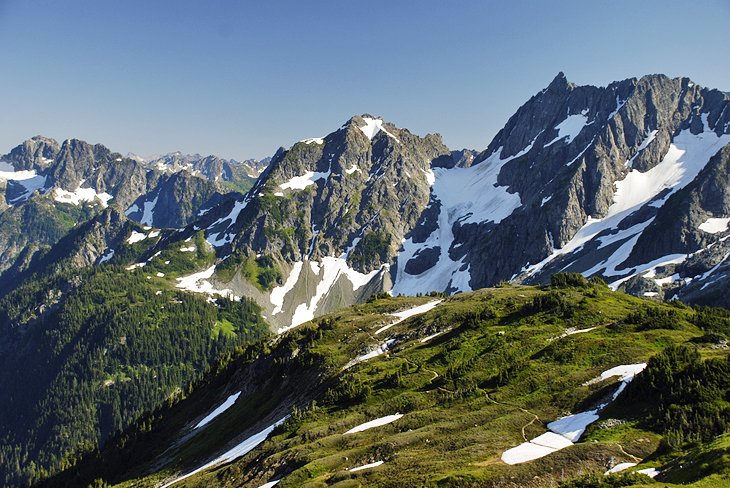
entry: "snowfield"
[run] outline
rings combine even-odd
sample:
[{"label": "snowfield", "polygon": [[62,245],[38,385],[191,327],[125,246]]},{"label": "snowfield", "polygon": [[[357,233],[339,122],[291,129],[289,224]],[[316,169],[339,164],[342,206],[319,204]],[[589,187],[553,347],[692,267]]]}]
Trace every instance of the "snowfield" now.
[{"label": "snowfield", "polygon": [[619,376],[620,384],[609,402],[600,405],[594,409],[562,417],[546,425],[549,431],[531,440],[513,448],[504,451],[501,457],[502,461],[510,465],[518,464],[541,458],[557,451],[571,446],[579,440],[588,425],[598,420],[600,411],[604,409],[610,402],[616,399],[634,377],[646,367],[646,363],[620,365],[605,371],[595,379],[589,381],[585,385],[593,384],[615,376]]},{"label": "snowfield", "polygon": [[[425,290],[445,291],[450,288],[459,291],[471,291],[469,270],[462,260],[455,261],[448,254],[454,243],[453,227],[457,222],[461,224],[488,222],[500,223],[522,205],[520,194],[508,192],[507,187],[498,185],[497,178],[503,166],[510,161],[527,153],[532,147],[534,141],[516,155],[501,159],[502,147],[499,148],[485,160],[468,168],[434,168],[435,181],[432,187],[432,204],[438,200],[440,204],[437,229],[422,243],[414,243],[412,237],[405,241],[397,258],[398,266],[395,283],[392,290],[393,295],[414,295]],[[439,261],[431,268],[418,275],[412,275],[405,272],[406,263],[423,250],[436,247],[440,248]]]},{"label": "snowfield", "polygon": [[373,428],[389,424],[396,421],[402,417],[403,417],[403,414],[396,413],[396,414],[391,415],[375,419],[364,423],[352,428],[343,434],[347,435],[360,432]]},{"label": "snowfield", "polygon": [[[587,276],[603,271],[604,276],[617,276],[626,275],[609,284],[614,290],[624,281],[661,264],[655,261],[627,269],[620,267],[630,254],[640,235],[654,219],[652,218],[623,229],[619,229],[620,222],[646,204],[661,206],[669,196],[689,184],[699,173],[713,155],[721,148],[730,142],[730,133],[719,136],[707,126],[707,114],[701,115],[705,130],[698,134],[692,134],[687,128],[675,137],[662,161],[645,173],[631,168],[623,180],[617,181],[612,203],[605,216],[598,218],[588,217],[587,222],[576,233],[570,241],[537,264],[526,266],[524,270],[530,276],[536,274],[548,263],[561,256],[577,251],[599,234],[610,229],[614,229],[612,234],[599,238],[599,249],[611,243],[623,242],[614,253],[592,268],[582,273]],[[680,259],[685,255],[673,255],[662,258],[665,262]],[[658,195],[668,189],[666,194],[659,200]]]}]

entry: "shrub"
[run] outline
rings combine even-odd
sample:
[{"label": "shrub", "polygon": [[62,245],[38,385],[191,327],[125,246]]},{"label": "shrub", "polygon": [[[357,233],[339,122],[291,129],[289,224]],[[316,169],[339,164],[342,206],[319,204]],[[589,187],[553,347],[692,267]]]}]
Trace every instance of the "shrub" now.
[{"label": "shrub", "polygon": [[589,286],[589,282],[584,276],[579,273],[569,273],[558,273],[551,276],[551,286],[558,288],[575,287],[585,288]]}]

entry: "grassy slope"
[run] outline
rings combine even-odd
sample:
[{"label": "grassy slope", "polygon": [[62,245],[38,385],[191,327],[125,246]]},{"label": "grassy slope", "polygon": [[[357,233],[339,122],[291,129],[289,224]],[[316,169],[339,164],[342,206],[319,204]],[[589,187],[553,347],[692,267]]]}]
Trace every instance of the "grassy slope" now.
[{"label": "grassy slope", "polygon": [[[611,423],[598,421],[579,444],[536,461],[509,467],[500,461],[501,452],[524,441],[545,432],[544,424],[564,414],[583,410],[615,388],[611,380],[588,387],[580,385],[614,365],[643,362],[673,343],[684,343],[703,333],[689,322],[693,311],[683,307],[652,305],[677,311],[676,329],[640,330],[625,320],[630,312],[649,305],[648,301],[598,288],[560,290],[569,310],[547,306],[541,311],[532,306],[534,297],[550,293],[533,287],[507,287],[454,296],[427,314],[409,319],[376,337],[373,332],[393,319],[383,314],[427,302],[430,298],[385,299],[354,307],[290,332],[273,345],[271,354],[226,373],[227,380],[215,379],[185,402],[164,413],[149,437],[140,436],[137,443],[151,450],[142,459],[131,457],[123,469],[94,471],[123,486],[150,486],[179,472],[184,472],[259,430],[296,406],[294,415],[262,445],[234,463],[184,480],[175,486],[258,486],[272,479],[283,478],[278,486],[554,486],[559,481],[586,472],[604,472],[609,461],[622,462],[650,456],[659,447],[660,435],[645,429],[637,419],[611,428]],[[160,452],[225,396],[240,388],[246,392],[236,404],[199,433],[160,456]],[[397,344],[391,352],[343,371],[343,365],[371,346],[389,338],[397,338]],[[341,434],[364,421],[396,413],[406,414],[393,424],[346,436]],[[727,474],[727,439],[710,449]],[[351,474],[346,469],[383,459],[385,465]],[[567,327],[598,327],[593,331],[559,338]],[[441,331],[448,331],[424,344],[419,339]],[[671,474],[671,481],[680,480],[684,467]],[[701,479],[695,486],[721,486],[716,484]],[[671,456],[646,465],[665,465]],[[110,449],[106,457],[125,455]],[[707,349],[707,355],[727,354]]]}]

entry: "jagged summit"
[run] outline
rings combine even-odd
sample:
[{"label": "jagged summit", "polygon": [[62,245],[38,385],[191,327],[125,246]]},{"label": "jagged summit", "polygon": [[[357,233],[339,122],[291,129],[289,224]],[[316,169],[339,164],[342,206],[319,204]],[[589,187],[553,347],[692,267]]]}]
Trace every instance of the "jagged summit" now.
[{"label": "jagged summit", "polygon": [[575,85],[569,82],[564,74],[561,70],[553,79],[545,89],[543,92],[551,91],[556,92],[564,91],[572,87],[575,87]]}]

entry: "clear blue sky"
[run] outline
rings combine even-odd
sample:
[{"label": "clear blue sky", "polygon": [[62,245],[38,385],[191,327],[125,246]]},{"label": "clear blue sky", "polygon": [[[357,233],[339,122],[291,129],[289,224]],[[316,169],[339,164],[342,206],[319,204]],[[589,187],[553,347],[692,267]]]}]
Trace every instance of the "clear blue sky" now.
[{"label": "clear blue sky", "polygon": [[419,134],[440,132],[449,147],[483,149],[517,108],[562,70],[574,83],[605,85],[613,80],[659,72],[674,76],[689,76],[700,84],[730,91],[730,0],[565,0],[555,1],[337,0],[247,1],[123,0],[0,0],[0,154],[34,134],[44,134],[61,140],[72,137],[105,144],[113,150],[144,155],[178,150],[238,158],[263,157],[302,138],[321,136],[336,129],[353,114],[370,112]]}]

